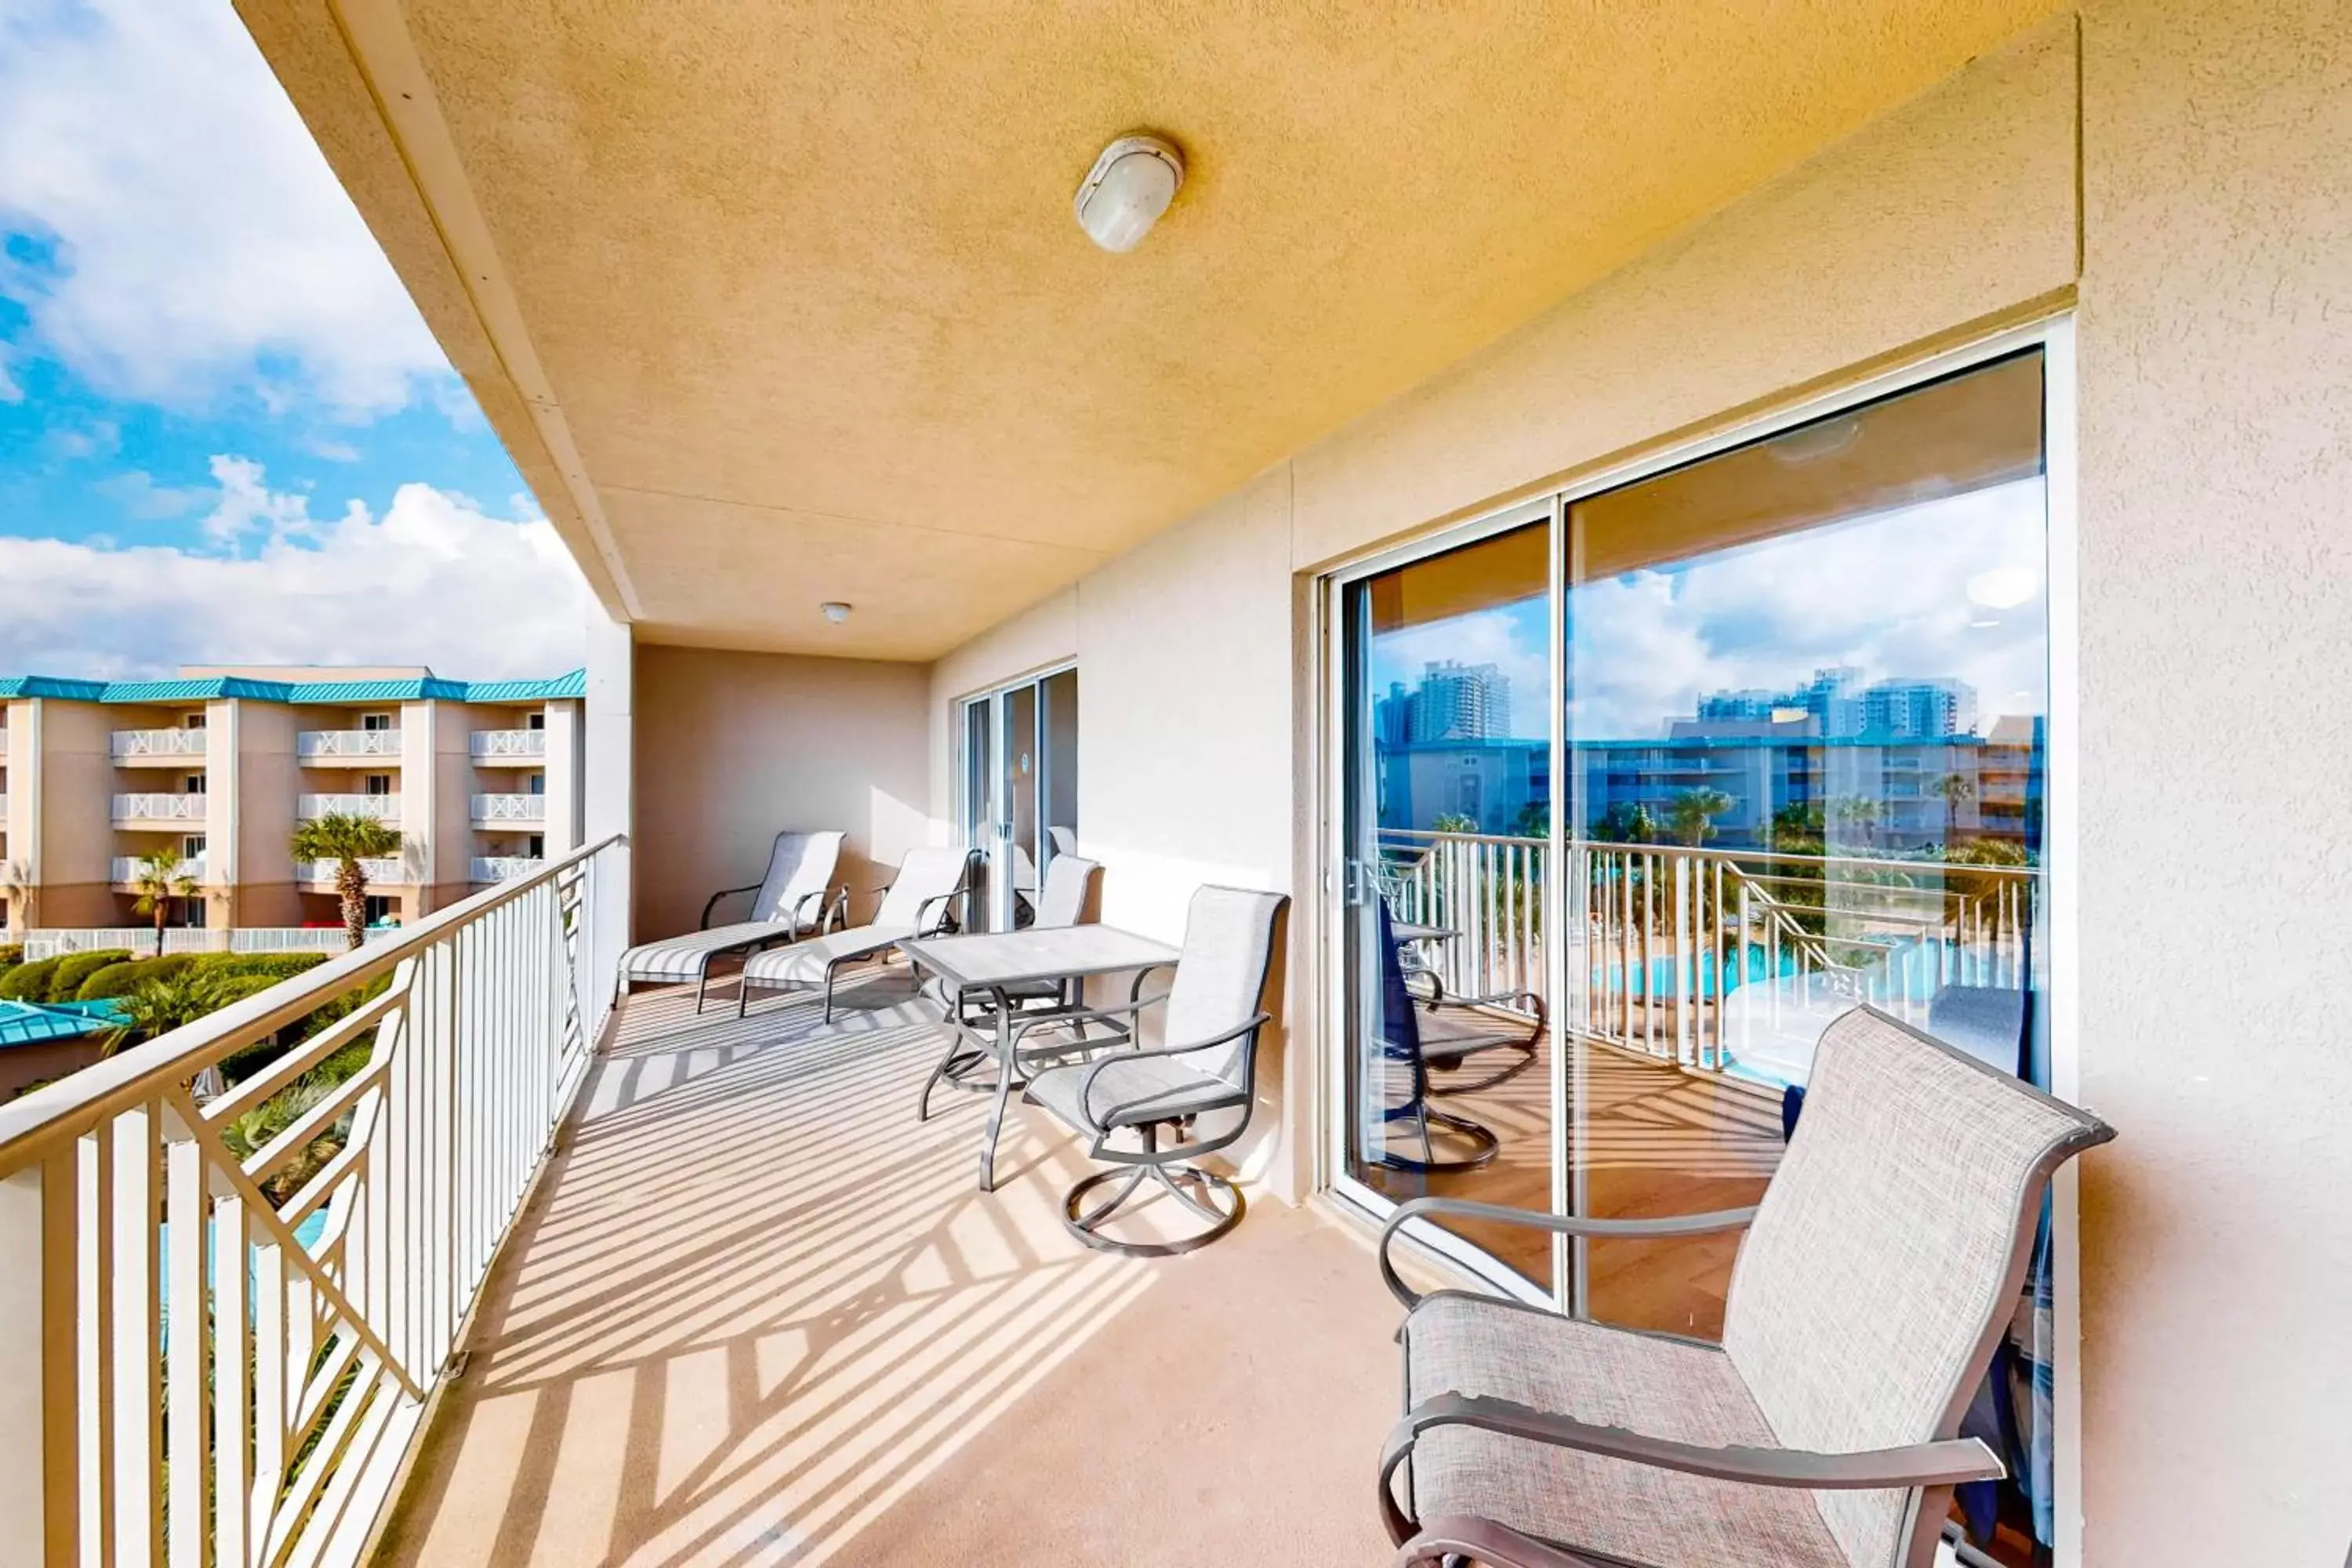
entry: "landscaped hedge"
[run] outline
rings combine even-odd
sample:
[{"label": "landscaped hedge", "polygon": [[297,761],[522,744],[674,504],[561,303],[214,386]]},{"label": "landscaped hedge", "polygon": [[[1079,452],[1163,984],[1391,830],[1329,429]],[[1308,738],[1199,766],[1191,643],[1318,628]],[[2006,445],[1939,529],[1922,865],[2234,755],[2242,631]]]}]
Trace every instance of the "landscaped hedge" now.
[{"label": "landscaped hedge", "polygon": [[274,980],[289,978],[305,972],[325,962],[328,954],[314,952],[247,954],[212,954],[202,957],[199,962],[207,973],[221,975],[266,975]]},{"label": "landscaped hedge", "polygon": [[75,994],[75,999],[86,1001],[107,999],[126,995],[150,981],[169,978],[197,964],[197,954],[172,954],[117,962],[86,977]]},{"label": "landscaped hedge", "polygon": [[23,947],[21,943],[0,944],[0,971],[5,971],[21,963],[23,960]]},{"label": "landscaped hedge", "polygon": [[59,962],[57,958],[19,964],[0,974],[0,1000],[39,1002],[46,999],[50,979]]},{"label": "landscaped hedge", "polygon": [[97,973],[127,961],[132,956],[128,950],[100,950],[63,955],[59,958],[48,982],[46,1001],[58,1002],[76,999],[82,983]]}]

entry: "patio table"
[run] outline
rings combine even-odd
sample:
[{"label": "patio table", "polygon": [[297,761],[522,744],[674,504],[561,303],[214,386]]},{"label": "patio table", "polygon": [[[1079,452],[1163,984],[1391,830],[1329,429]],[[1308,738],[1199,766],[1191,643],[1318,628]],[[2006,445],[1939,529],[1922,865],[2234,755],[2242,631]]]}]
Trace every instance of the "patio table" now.
[{"label": "patio table", "polygon": [[[898,945],[917,968],[940,980],[945,994],[947,1026],[996,1058],[996,1077],[980,1155],[980,1189],[993,1191],[993,1156],[1007,1101],[1017,1075],[1013,1041],[1017,1013],[1012,991],[1034,983],[1049,984],[1173,965],[1179,955],[1176,947],[1128,931],[1095,923],[969,935],[902,940]],[[993,1018],[992,1038],[982,1037],[961,1021],[959,998],[975,994],[991,997]]]}]

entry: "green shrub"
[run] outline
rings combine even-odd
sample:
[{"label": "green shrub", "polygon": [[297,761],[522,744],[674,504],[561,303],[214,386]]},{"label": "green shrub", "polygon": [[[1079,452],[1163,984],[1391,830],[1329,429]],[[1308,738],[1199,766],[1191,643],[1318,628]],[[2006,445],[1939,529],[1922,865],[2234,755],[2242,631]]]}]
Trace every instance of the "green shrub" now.
[{"label": "green shrub", "polygon": [[83,983],[95,973],[131,959],[129,950],[101,950],[66,955],[58,960],[47,984],[46,1001],[58,1002],[75,1000]]},{"label": "green shrub", "polygon": [[57,958],[19,964],[0,975],[0,1000],[38,1002],[47,998],[48,981],[60,961]]},{"label": "green shrub", "polygon": [[0,944],[0,971],[5,971],[23,963],[23,947],[21,943]]},{"label": "green shrub", "polygon": [[265,975],[274,981],[299,974],[323,963],[328,955],[320,952],[281,952],[247,954],[226,953],[206,955],[200,961],[205,972],[215,976],[247,975]]},{"label": "green shrub", "polygon": [[180,974],[196,963],[195,955],[172,954],[114,963],[89,975],[78,989],[75,999],[84,1001],[110,999],[129,994],[149,981],[165,979]]}]

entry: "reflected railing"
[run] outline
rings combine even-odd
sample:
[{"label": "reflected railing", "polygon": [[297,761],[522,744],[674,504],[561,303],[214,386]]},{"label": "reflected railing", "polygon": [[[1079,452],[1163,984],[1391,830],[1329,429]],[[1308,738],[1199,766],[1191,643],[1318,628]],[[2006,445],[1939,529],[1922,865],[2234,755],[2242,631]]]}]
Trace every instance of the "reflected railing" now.
[{"label": "reflected railing", "polygon": [[2041,895],[2039,867],[1945,859],[1576,840],[1570,849],[1570,997],[1553,999],[1545,958],[1544,889],[1553,857],[1540,837],[1382,829],[1383,879],[1398,921],[1439,928],[1444,934],[1420,943],[1414,960],[1456,994],[1475,995],[1524,988],[1544,995],[1555,1017],[1580,1033],[1697,1068],[1722,1070],[1739,1059],[1770,1063],[1783,1043],[1803,1046],[1835,1012],[1862,1002],[1926,1027],[1938,1000],[1958,990],[2020,994],[2033,986],[2031,937]]}]

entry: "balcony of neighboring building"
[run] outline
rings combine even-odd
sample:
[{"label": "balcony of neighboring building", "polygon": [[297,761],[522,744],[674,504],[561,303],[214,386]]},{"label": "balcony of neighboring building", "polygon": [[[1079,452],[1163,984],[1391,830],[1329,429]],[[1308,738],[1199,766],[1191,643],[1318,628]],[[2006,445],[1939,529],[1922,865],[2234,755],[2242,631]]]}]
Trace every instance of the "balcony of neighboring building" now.
[{"label": "balcony of neighboring building", "polygon": [[[116,891],[135,891],[140,879],[146,875],[149,863],[142,856],[114,856],[110,862],[110,882]],[[172,867],[168,874],[171,881],[175,885],[183,881],[202,885],[206,879],[206,859],[202,854],[182,857]]]},{"label": "balcony of neighboring building", "polygon": [[546,795],[535,793],[492,793],[476,794],[470,796],[469,816],[472,825],[479,830],[541,825],[546,821]]},{"label": "balcony of neighboring building", "polygon": [[[365,858],[357,863],[371,888],[404,887],[415,885],[419,879],[410,867],[405,857]],[[333,859],[296,863],[297,879],[313,890],[335,889],[341,864]]]},{"label": "balcony of neighboring building", "polygon": [[110,735],[110,758],[116,767],[183,767],[205,762],[208,758],[210,731],[202,726],[177,726],[115,730]]},{"label": "balcony of neighboring building", "polygon": [[322,767],[382,765],[398,761],[402,754],[403,733],[397,727],[378,726],[363,728],[301,731],[296,737],[296,755],[301,765]]},{"label": "balcony of neighboring building", "polygon": [[538,764],[547,754],[547,731],[542,728],[475,730],[469,737],[468,752],[477,764],[490,766],[530,766]]},{"label": "balcony of neighboring building", "polygon": [[387,824],[398,824],[402,819],[401,797],[397,793],[330,794],[305,794],[298,796],[297,816],[300,820],[309,821],[337,815],[364,816]]},{"label": "balcony of neighboring building", "polygon": [[175,792],[159,791],[119,793],[111,796],[110,818],[116,827],[152,826],[169,828],[192,824],[201,825],[207,820],[209,795],[202,791],[183,791]]}]

